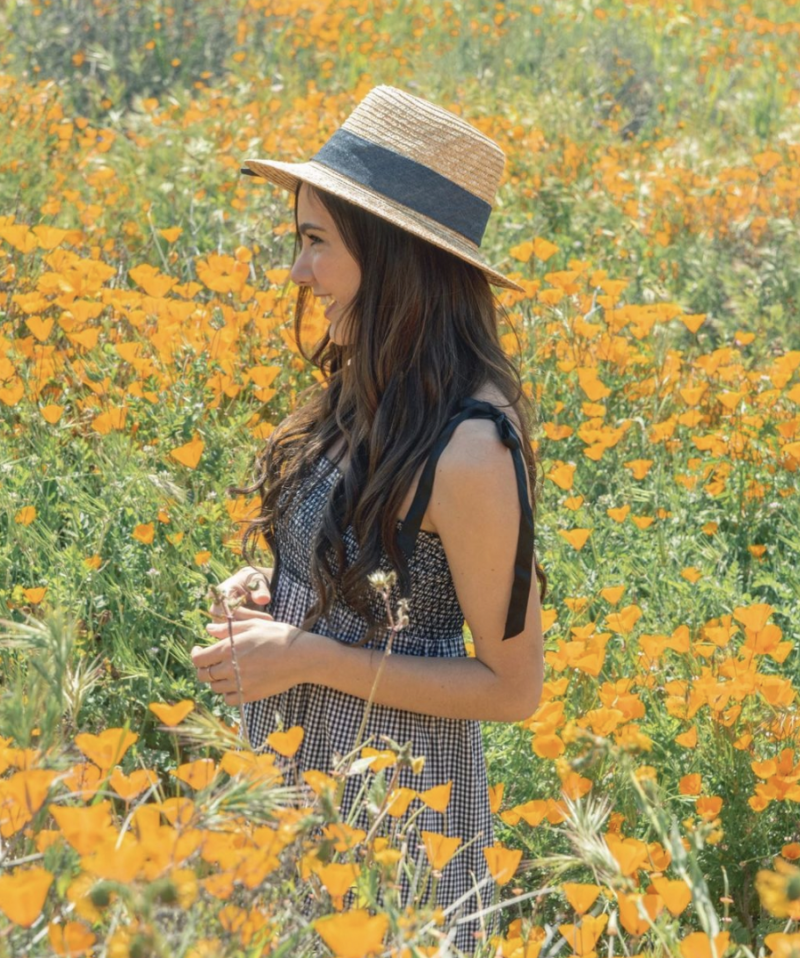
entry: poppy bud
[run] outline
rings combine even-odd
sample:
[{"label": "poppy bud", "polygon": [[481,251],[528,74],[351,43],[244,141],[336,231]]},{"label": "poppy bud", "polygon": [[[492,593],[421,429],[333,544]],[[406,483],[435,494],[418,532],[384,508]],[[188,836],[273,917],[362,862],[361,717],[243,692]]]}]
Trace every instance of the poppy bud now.
[{"label": "poppy bud", "polygon": [[98,908],[105,908],[111,903],[111,897],[110,888],[107,883],[101,882],[93,887],[89,893],[89,897],[93,905]]}]

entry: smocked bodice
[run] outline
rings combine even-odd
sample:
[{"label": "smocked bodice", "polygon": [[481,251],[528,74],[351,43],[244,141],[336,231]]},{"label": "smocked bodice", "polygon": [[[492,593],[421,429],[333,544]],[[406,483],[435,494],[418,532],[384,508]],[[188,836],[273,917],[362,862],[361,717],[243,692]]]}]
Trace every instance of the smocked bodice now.
[{"label": "smocked bodice", "polygon": [[[411,587],[408,612],[409,625],[394,638],[393,647],[398,652],[412,639],[423,640],[428,644],[441,640],[451,640],[462,635],[464,620],[441,539],[434,533],[419,530],[408,564]],[[272,607],[281,610],[283,596],[299,586],[309,591],[309,601],[314,601],[310,572],[313,542],[318,531],[327,501],[342,473],[337,466],[324,456],[316,461],[308,475],[303,479],[291,506],[280,509],[275,529],[279,555],[279,569],[274,584]],[[346,636],[355,642],[366,633],[367,621],[355,612],[337,589],[335,601],[330,611],[315,624],[314,631],[326,635]],[[352,565],[358,557],[358,544],[352,527],[348,526],[343,535],[347,564]],[[374,591],[370,600],[370,610],[379,620],[386,621],[383,599]],[[392,571],[392,564],[384,547],[378,569],[387,572]],[[395,606],[400,593],[396,586],[392,593]],[[451,641],[441,654],[453,654]],[[402,530],[403,522],[398,519],[397,528]]]}]

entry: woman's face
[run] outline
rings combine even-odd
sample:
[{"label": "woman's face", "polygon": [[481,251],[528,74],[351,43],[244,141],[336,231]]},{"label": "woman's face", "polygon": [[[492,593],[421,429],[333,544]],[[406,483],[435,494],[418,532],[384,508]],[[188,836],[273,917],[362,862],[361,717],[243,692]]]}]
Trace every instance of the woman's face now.
[{"label": "woman's face", "polygon": [[338,345],[346,345],[352,341],[349,329],[342,326],[342,320],[346,307],[351,303],[359,288],[361,280],[361,272],[358,264],[346,248],[333,219],[324,206],[311,192],[306,184],[302,184],[297,200],[297,222],[302,244],[300,253],[291,268],[291,278],[296,284],[309,286],[314,295],[328,303],[325,314],[330,323],[329,335],[332,342]]}]

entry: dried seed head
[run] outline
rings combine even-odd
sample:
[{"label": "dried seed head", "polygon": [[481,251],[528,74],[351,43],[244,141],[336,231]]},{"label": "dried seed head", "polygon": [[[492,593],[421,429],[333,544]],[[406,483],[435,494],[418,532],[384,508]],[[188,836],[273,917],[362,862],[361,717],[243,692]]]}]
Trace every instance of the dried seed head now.
[{"label": "dried seed head", "polygon": [[381,592],[387,591],[392,589],[396,582],[397,575],[394,571],[387,572],[380,570],[369,575],[368,580],[370,584],[376,591]]}]

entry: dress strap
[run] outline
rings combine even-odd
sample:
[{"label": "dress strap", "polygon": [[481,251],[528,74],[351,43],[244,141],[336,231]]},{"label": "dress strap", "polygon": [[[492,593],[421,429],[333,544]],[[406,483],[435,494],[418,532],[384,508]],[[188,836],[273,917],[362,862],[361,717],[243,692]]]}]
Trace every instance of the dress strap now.
[{"label": "dress strap", "polygon": [[[533,568],[533,515],[527,492],[525,465],[518,436],[506,414],[488,402],[465,398],[458,403],[459,412],[447,424],[435,442],[421,475],[413,502],[396,537],[406,560],[412,555],[423,517],[431,496],[436,465],[440,455],[459,424],[469,418],[486,418],[494,421],[502,441],[512,452],[520,501],[522,507],[515,560],[514,579],[503,640],[516,636],[524,630]],[[402,592],[408,597],[410,589],[408,569],[401,571]]]}]

